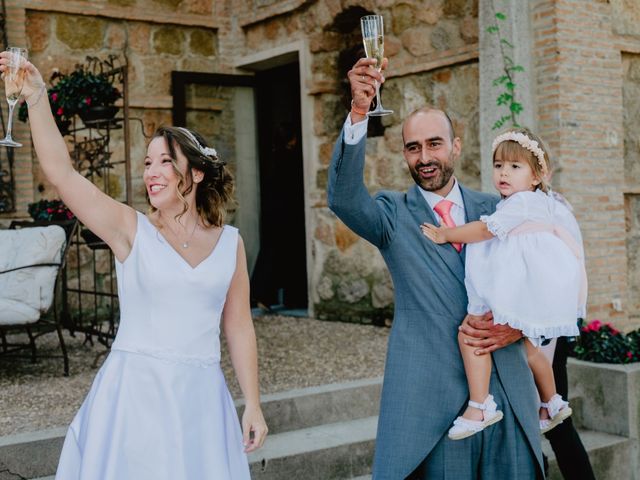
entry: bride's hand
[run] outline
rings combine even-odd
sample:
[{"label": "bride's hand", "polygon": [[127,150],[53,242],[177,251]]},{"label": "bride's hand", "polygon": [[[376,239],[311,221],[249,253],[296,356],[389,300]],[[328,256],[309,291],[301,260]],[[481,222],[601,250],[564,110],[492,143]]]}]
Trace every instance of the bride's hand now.
[{"label": "bride's hand", "polygon": [[[21,70],[24,80],[22,91],[22,94],[29,104],[31,98],[39,95],[41,90],[45,85],[44,81],[40,73],[33,64],[26,60],[25,60]],[[11,59],[11,53],[4,51],[0,53],[0,73],[4,74],[7,70]]]},{"label": "bride's hand", "polygon": [[245,452],[248,453],[258,449],[263,445],[268,432],[268,429],[261,410],[260,407],[256,407],[252,408],[247,406],[244,411],[242,418],[243,444],[245,448]]}]

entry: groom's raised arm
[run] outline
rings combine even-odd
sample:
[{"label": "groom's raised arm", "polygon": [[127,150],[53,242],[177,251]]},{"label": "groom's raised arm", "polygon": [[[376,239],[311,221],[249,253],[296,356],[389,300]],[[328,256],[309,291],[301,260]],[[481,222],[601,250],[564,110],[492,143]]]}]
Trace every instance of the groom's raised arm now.
[{"label": "groom's raised arm", "polygon": [[328,196],[328,206],[349,228],[359,235],[378,247],[382,247],[392,240],[395,229],[395,221],[396,207],[391,198],[383,193],[371,197],[364,183],[364,169],[366,134],[355,144],[345,142],[344,137],[347,131],[355,127],[349,127],[348,122],[336,143],[333,154],[329,171]]},{"label": "groom's raised arm", "polygon": [[[375,59],[359,59],[348,73],[352,97],[352,110],[335,145],[329,170],[328,201],[329,208],[350,228],[356,233],[378,247],[382,247],[392,240],[395,228],[396,206],[391,197],[382,193],[376,195],[375,199],[371,197],[364,183],[364,172],[367,118],[366,113],[376,92],[376,82],[384,83],[382,73],[375,69]],[[382,72],[388,62],[384,59],[382,65]]]}]

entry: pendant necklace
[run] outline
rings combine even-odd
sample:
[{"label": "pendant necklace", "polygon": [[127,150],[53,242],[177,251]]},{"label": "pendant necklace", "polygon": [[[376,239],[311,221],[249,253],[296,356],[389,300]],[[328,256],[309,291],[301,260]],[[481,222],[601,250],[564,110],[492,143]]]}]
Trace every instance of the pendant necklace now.
[{"label": "pendant necklace", "polygon": [[[181,244],[182,248],[186,249],[189,247],[189,243],[191,240],[195,232],[196,228],[198,224],[198,221],[196,220],[192,231],[188,238],[183,242]],[[165,224],[179,241],[179,237],[174,230],[170,227],[168,223],[165,223]]]},{"label": "pendant necklace", "polygon": [[189,237],[182,243],[182,247],[185,249],[189,247],[189,243],[191,240],[195,232],[198,222],[196,221],[194,225],[193,229]]}]

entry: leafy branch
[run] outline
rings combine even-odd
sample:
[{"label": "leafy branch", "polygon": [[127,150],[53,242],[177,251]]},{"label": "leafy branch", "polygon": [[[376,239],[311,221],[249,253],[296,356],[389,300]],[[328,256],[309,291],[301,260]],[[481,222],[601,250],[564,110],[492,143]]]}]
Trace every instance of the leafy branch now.
[{"label": "leafy branch", "polygon": [[485,30],[490,34],[497,36],[503,61],[503,70],[502,74],[493,80],[493,86],[502,88],[496,100],[497,106],[506,108],[508,113],[501,116],[492,126],[492,130],[496,130],[501,128],[509,121],[513,127],[520,127],[518,120],[518,116],[523,110],[523,105],[516,100],[515,89],[517,85],[514,80],[514,74],[518,72],[524,72],[524,68],[520,65],[516,64],[508,53],[508,50],[514,50],[514,45],[502,36],[499,23],[505,21],[507,17],[503,12],[495,12],[496,23]]}]

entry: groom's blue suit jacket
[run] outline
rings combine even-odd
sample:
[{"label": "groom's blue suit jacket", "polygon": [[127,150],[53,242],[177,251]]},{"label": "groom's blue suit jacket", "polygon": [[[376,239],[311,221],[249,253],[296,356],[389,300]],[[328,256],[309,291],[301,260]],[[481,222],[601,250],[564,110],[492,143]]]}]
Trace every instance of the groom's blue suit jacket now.
[{"label": "groom's blue suit jacket", "polygon": [[[467,299],[464,282],[464,259],[450,244],[438,245],[424,237],[418,226],[424,222],[437,223],[431,209],[416,185],[405,192],[382,191],[371,197],[364,184],[363,176],[366,137],[356,145],[344,144],[342,133],[334,149],[329,178],[328,197],[329,207],[353,231],[379,248],[392,277],[395,293],[395,308],[393,325],[390,334],[383,386],[374,464],[374,479],[403,480],[425,458],[447,431],[468,400],[468,389],[463,365],[457,341],[458,327],[466,314]],[[540,464],[541,458],[536,393],[521,341],[492,353],[495,367],[513,410]],[[498,200],[496,196],[470,190],[460,185],[468,221],[478,220],[481,215],[493,213]],[[491,428],[500,428],[500,422]]]}]

